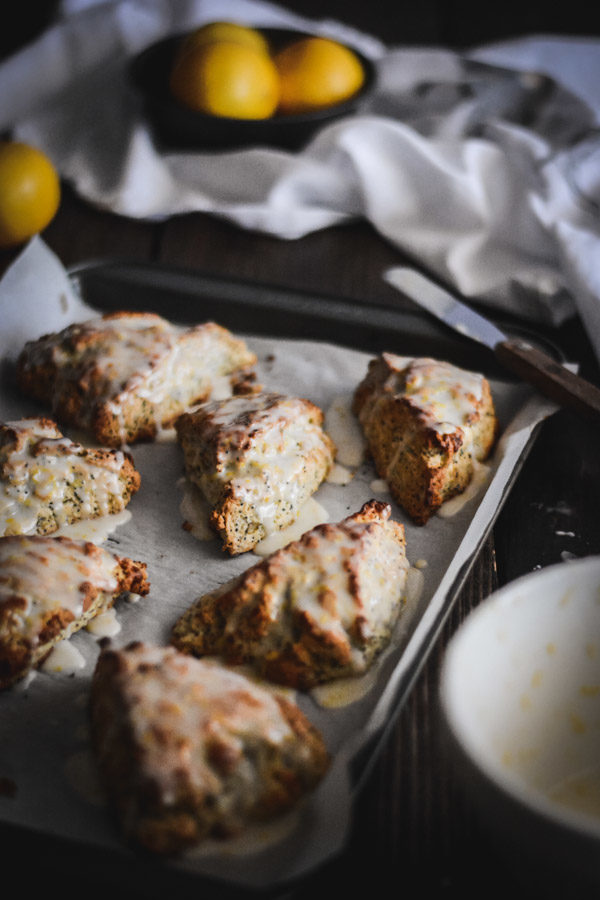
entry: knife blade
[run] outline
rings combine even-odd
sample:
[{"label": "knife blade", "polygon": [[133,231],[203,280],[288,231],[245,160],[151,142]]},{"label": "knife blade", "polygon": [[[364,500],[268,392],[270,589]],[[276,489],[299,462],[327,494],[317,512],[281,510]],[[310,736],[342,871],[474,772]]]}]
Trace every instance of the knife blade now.
[{"label": "knife blade", "polygon": [[384,280],[450,327],[463,335],[489,347],[503,366],[534,387],[541,393],[561,406],[567,407],[587,418],[600,420],[600,389],[573,372],[544,352],[521,338],[510,337],[489,320],[417,270],[407,267],[394,267],[384,272]]}]

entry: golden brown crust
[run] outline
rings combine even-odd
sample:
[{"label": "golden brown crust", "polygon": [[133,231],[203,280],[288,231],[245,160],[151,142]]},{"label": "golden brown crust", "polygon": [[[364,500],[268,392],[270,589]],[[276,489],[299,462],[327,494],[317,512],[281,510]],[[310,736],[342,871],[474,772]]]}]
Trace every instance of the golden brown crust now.
[{"label": "golden brown crust", "polygon": [[177,436],[183,451],[187,476],[202,492],[212,508],[209,523],[223,541],[223,549],[233,555],[253,549],[268,533],[279,530],[294,521],[302,505],[318,488],[329,472],[335,455],[334,443],[323,430],[323,412],[308,399],[292,398],[273,392],[258,394],[250,398],[236,398],[205,404],[181,416],[176,423]]},{"label": "golden brown crust", "polygon": [[233,584],[197,600],[177,621],[172,632],[172,643],[184,652],[198,656],[219,654],[229,663],[250,664],[263,676],[275,682],[305,690],[335,678],[360,674],[366,671],[389,638],[402,608],[407,568],[403,525],[390,519],[391,506],[371,500],[359,512],[337,524],[320,525],[243,573]]},{"label": "golden brown crust", "polygon": [[267,820],[291,808],[318,784],[329,766],[329,756],[320,734],[296,706],[286,699],[278,697],[238,673],[179,654],[174,648],[158,648],[136,642],[120,650],[103,649],[97,663],[91,690],[92,741],[102,780],[126,838],[159,855],[175,855],[211,836],[223,838],[237,834],[253,822]]},{"label": "golden brown crust", "polygon": [[33,536],[0,537],[0,690],[10,686],[44,661],[54,645],[83,627],[97,615],[111,607],[118,597],[131,593],[144,597],[150,591],[145,563],[117,556],[90,542],[63,537]]},{"label": "golden brown crust", "polygon": [[160,316],[149,313],[116,312],[82,323],[76,323],[57,333],[48,334],[26,344],[17,359],[17,385],[26,394],[47,405],[59,422],[88,429],[102,445],[112,447],[154,438],[160,430],[172,426],[178,415],[195,403],[208,400],[216,386],[226,383],[233,393],[246,393],[254,390],[256,356],[226,329],[210,321],[186,330],[176,328]]},{"label": "golden brown crust", "polygon": [[118,567],[117,573],[119,593],[129,593],[144,596],[149,592],[149,583],[147,575],[147,564],[127,557],[116,556]]},{"label": "golden brown crust", "polygon": [[353,407],[363,430],[377,473],[387,481],[392,495],[416,524],[424,525],[445,501],[465,490],[473,475],[475,465],[488,457],[497,436],[498,426],[489,384],[483,376],[429,359],[413,360],[385,353],[370,362],[368,372],[355,391]]}]

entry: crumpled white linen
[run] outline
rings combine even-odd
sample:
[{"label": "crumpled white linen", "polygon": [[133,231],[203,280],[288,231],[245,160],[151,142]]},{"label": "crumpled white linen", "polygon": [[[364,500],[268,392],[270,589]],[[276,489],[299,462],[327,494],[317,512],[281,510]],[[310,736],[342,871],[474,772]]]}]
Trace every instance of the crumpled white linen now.
[{"label": "crumpled white linen", "polygon": [[[438,48],[386,47],[381,41],[338,22],[307,19],[275,4],[246,0],[66,0],[56,25],[0,66],[0,127],[44,149],[77,192],[92,204],[132,218],[155,219],[198,210],[226,218],[240,226],[291,240],[341,222],[364,217],[388,240],[461,293],[530,320],[557,325],[578,310],[600,361],[600,266],[594,265],[600,246],[600,40],[540,36],[477,48],[465,55]],[[345,40],[375,61],[378,71],[377,90],[355,115],[325,127],[299,152],[261,146],[225,152],[167,152],[160,147],[144,119],[140,101],[127,83],[126,70],[133,55],[158,38],[216,19],[235,19],[256,25],[299,28]]]}]

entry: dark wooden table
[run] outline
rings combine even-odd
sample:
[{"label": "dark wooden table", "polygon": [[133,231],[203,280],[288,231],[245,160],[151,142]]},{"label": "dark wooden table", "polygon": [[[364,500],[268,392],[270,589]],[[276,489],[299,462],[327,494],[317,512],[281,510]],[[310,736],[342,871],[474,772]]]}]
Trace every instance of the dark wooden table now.
[{"label": "dark wooden table", "polygon": [[[397,718],[356,803],[353,828],[344,854],[288,894],[296,899],[347,893],[356,887],[392,895],[411,885],[440,897],[520,894],[521,886],[504,867],[504,858],[474,815],[468,798],[460,789],[451,766],[440,723],[437,696],[440,666],[447,642],[467,613],[498,586],[532,570],[566,558],[600,553],[598,449],[599,428],[562,411],[544,424],[489,538],[481,552],[408,699]],[[240,278],[254,284],[280,285],[364,304],[407,304],[381,280],[381,271],[403,257],[363,222],[333,228],[290,242],[241,230],[215,218],[196,214],[179,217],[160,224],[132,221],[90,208],[66,188],[59,213],[42,237],[66,266],[103,258],[161,262],[219,276]],[[570,358],[582,360],[585,375],[598,382],[598,368],[578,320],[571,321],[556,338]],[[59,876],[51,857],[44,862],[44,880]],[[111,888],[96,880],[93,890]]]},{"label": "dark wooden table", "polygon": [[[580,557],[600,553],[600,477],[598,459],[600,429],[563,410],[545,422],[489,537],[480,553],[430,655],[424,660],[419,678],[395,722],[357,800],[351,835],[343,854],[286,895],[298,899],[365,893],[387,896],[487,897],[532,896],[506,867],[504,856],[476,817],[453,772],[440,724],[437,700],[440,666],[447,643],[468,612],[496,588],[523,574],[573,556]],[[403,261],[401,254],[364,222],[330,228],[299,240],[285,241],[240,229],[216,218],[197,214],[181,216],[159,224],[132,221],[90,208],[65,187],[60,211],[43,236],[65,266],[105,258],[158,262],[193,269],[210,275],[239,278],[253,284],[273,285],[352,300],[355,304],[408,305],[381,280],[384,268]],[[600,373],[582,326],[575,318],[556,334],[544,334],[559,343],[568,358],[581,362],[583,375],[600,384]],[[63,865],[49,853],[25,874],[29,897],[57,884],[62,896],[82,896],[82,884],[70,886]],[[407,40],[432,40],[441,33],[438,4],[425,3],[420,32],[408,23]],[[94,872],[94,883],[86,886],[83,896],[99,896],[116,890],[111,881]],[[394,29],[381,35],[403,40],[397,16]],[[155,896],[129,887],[121,896]],[[15,254],[0,255],[0,268],[7,266]],[[423,32],[424,23],[433,22],[433,7],[439,14],[429,31]],[[308,15],[321,13],[305,4]],[[339,9],[326,11],[343,19]],[[455,43],[460,43],[455,16]],[[358,14],[356,25],[366,27]]]}]

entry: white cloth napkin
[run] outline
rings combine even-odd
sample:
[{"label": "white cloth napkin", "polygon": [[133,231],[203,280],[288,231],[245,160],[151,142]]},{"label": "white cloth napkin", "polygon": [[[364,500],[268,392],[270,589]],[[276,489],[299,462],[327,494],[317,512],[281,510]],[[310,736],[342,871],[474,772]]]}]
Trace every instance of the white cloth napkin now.
[{"label": "white cloth napkin", "polygon": [[[0,128],[43,148],[79,194],[93,204],[129,217],[152,219],[198,210],[225,217],[242,227],[292,239],[346,220],[365,218],[392,243],[462,293],[533,321],[559,324],[578,309],[600,360],[600,267],[594,264],[600,249],[600,130],[600,40],[540,36],[478,48],[466,55],[435,48],[387,47],[374,37],[329,20],[311,21],[277,5],[249,0],[69,0],[55,26],[0,67]],[[325,127],[298,153],[260,146],[233,152],[163,152],[153,139],[137,97],[127,83],[126,68],[134,54],[157,39],[215,19],[235,19],[256,25],[300,28],[344,40],[376,61],[379,78],[374,96],[353,116]]]}]

